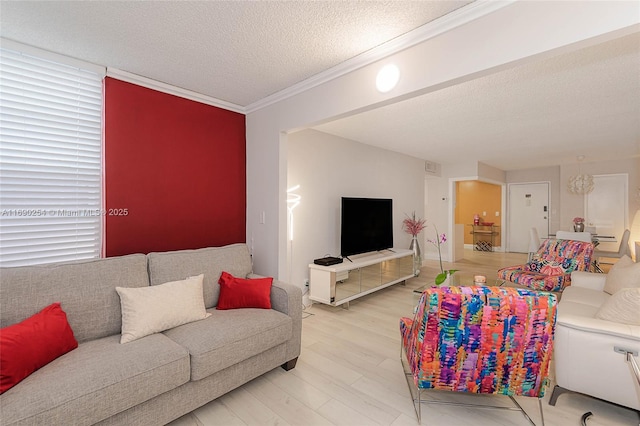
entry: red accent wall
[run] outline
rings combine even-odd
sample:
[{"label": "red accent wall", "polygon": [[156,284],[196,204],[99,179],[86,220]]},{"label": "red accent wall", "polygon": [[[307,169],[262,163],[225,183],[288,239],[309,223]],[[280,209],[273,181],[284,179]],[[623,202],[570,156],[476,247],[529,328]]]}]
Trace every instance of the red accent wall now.
[{"label": "red accent wall", "polygon": [[244,115],[153,90],[107,77],[105,81],[105,156],[105,256],[217,246],[245,241],[246,191],[246,148]]}]

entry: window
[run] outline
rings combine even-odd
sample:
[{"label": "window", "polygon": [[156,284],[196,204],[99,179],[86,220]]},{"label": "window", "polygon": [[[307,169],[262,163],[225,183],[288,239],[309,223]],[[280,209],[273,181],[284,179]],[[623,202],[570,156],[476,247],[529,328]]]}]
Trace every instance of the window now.
[{"label": "window", "polygon": [[70,59],[61,60],[51,54],[20,47],[3,40],[0,56],[0,266],[16,266],[95,258],[100,256],[102,228],[102,82],[105,69],[88,64],[79,64]]}]

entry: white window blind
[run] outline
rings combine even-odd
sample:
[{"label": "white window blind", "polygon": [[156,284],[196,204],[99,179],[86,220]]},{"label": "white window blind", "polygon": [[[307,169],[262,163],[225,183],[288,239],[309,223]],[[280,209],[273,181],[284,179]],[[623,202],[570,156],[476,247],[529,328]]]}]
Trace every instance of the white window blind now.
[{"label": "white window blind", "polygon": [[0,266],[20,266],[100,257],[102,228],[102,75],[94,69],[86,69],[3,47],[0,51]]}]

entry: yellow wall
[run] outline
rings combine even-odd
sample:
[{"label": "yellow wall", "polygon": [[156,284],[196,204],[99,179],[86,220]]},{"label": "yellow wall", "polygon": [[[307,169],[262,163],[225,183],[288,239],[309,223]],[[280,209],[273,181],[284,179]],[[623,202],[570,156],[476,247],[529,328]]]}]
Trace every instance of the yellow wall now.
[{"label": "yellow wall", "polygon": [[[478,181],[460,181],[456,183],[456,195],[455,224],[464,224],[464,244],[473,244],[472,227],[474,215],[479,213],[480,217],[480,222],[492,222],[496,225],[500,225],[501,219],[503,213],[501,209],[501,186],[490,184]],[[496,228],[499,233],[495,238],[495,246],[502,246],[500,227]],[[495,216],[497,211],[500,216]],[[487,213],[483,218],[483,212]]]}]

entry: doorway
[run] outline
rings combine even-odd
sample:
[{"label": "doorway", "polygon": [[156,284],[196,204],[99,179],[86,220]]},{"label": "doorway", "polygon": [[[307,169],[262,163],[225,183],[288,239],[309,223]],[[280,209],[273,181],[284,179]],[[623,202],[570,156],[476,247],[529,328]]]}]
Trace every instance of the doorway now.
[{"label": "doorway", "polygon": [[473,248],[474,244],[473,229],[474,217],[478,215],[478,222],[482,224],[487,224],[494,225],[493,230],[495,233],[492,238],[491,247],[497,251],[504,251],[504,247],[502,243],[502,234],[500,225],[502,220],[503,210],[502,200],[503,196],[503,189],[502,185],[476,180],[464,180],[455,182],[455,198],[454,223],[464,229],[463,245],[467,248]]},{"label": "doorway", "polygon": [[[588,226],[595,227],[595,232],[599,235],[605,237],[601,239],[598,249],[608,251],[617,251],[618,249],[620,240],[624,231],[628,226],[628,174],[611,174],[609,175],[598,175],[594,176],[594,187],[593,191],[585,196],[585,215]],[[610,236],[614,242],[607,242],[606,236]]]},{"label": "doorway", "polygon": [[512,252],[528,253],[529,249],[530,229],[535,227],[541,239],[547,238],[549,231],[549,198],[550,186],[549,182],[542,182],[538,183],[521,183],[508,185],[508,237],[507,251]]}]

